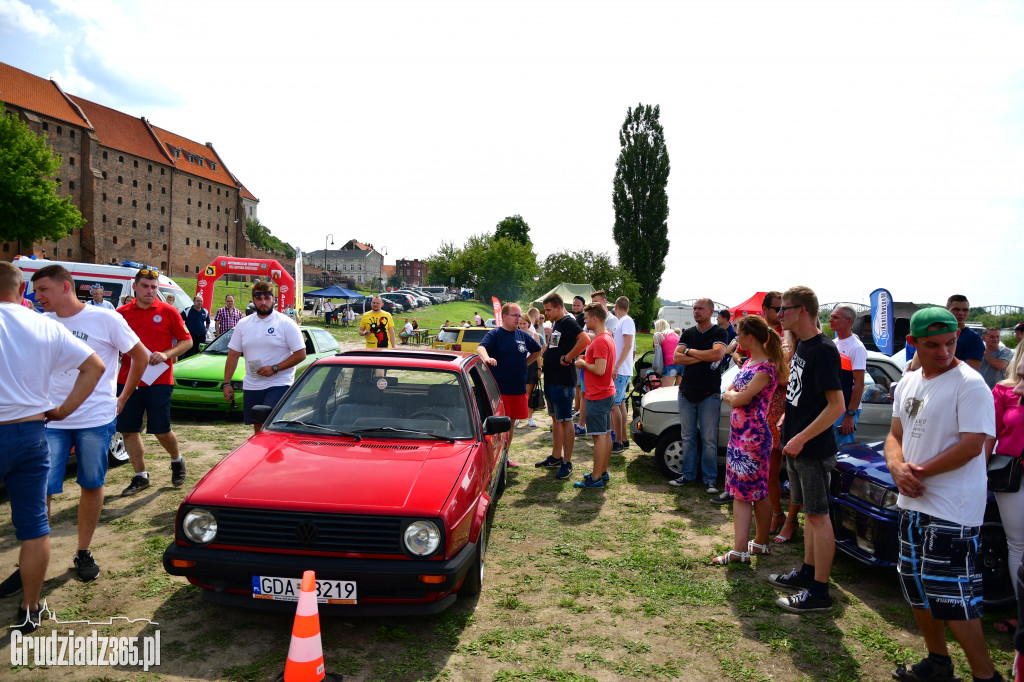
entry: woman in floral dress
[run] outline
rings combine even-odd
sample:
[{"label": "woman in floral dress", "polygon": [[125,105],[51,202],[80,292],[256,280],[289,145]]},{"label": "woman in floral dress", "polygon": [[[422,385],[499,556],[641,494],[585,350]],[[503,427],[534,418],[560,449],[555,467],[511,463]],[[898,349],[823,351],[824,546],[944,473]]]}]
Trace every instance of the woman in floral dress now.
[{"label": "woman in floral dress", "polygon": [[[760,316],[751,315],[741,318],[737,326],[738,345],[749,353],[749,358],[722,397],[732,407],[730,440],[727,449],[725,491],[733,496],[734,530],[735,534],[733,550],[712,560],[714,564],[749,563],[751,554],[768,554],[769,525],[772,511],[767,495],[768,489],[769,459],[773,440],[767,416],[768,409],[777,384],[785,382],[788,375],[781,339]],[[755,540],[748,541],[752,517],[756,528]]]}]

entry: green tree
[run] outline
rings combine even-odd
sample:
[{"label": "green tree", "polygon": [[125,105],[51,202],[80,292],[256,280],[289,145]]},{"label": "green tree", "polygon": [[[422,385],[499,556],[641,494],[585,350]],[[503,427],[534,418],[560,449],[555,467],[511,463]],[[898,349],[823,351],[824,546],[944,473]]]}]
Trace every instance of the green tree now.
[{"label": "green tree", "polygon": [[507,237],[523,245],[532,246],[531,240],[529,236],[529,227],[525,220],[518,214],[507,217],[498,223],[496,227],[495,238]]},{"label": "green tree", "polygon": [[467,284],[464,278],[466,273],[463,263],[462,250],[452,242],[442,242],[438,250],[427,258],[428,270],[427,283],[433,285],[440,285],[451,286],[453,277],[456,285],[463,286]]},{"label": "green tree", "polygon": [[397,274],[393,274],[388,278],[387,283],[387,287],[394,287],[396,288],[401,287],[402,283],[401,277]]},{"label": "green tree", "polygon": [[44,239],[58,240],[84,225],[86,221],[70,198],[59,196],[56,191],[59,183],[51,179],[60,169],[61,159],[46,143],[45,139],[38,136],[12,112],[7,112],[0,101],[0,182],[0,241],[15,241],[27,246]]},{"label": "green tree", "polygon": [[246,218],[246,234],[252,244],[262,249],[282,253],[290,258],[295,256],[294,248],[290,245],[281,241],[271,233],[270,228],[260,222],[258,218]]},{"label": "green tree", "polygon": [[480,255],[479,266],[476,270],[477,276],[474,286],[478,299],[486,301],[495,295],[502,303],[520,300],[527,292],[528,287],[539,270],[531,245],[521,243],[508,237],[492,238]]},{"label": "green tree", "polygon": [[657,310],[659,289],[669,248],[667,220],[669,211],[666,190],[670,167],[663,129],[659,121],[661,107],[638,104],[636,109],[630,108],[619,134],[621,148],[613,181],[613,204],[615,215],[613,236],[618,248],[618,264],[630,274],[639,286],[638,300],[632,301],[631,312],[639,329],[649,329]]},{"label": "green tree", "polygon": [[609,301],[613,301],[619,296],[625,295],[630,299],[632,312],[632,302],[639,297],[639,287],[630,274],[620,267],[612,263],[609,255],[585,250],[556,253],[548,256],[544,261],[540,269],[542,273],[531,291],[531,296],[535,298],[544,294],[562,282],[577,283],[588,283],[596,289],[606,291]]}]

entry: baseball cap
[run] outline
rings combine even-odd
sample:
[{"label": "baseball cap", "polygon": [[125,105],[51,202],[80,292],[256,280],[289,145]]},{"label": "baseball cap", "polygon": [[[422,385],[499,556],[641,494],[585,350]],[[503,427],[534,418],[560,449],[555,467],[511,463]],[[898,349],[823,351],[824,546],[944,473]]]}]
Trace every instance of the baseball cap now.
[{"label": "baseball cap", "polygon": [[[944,308],[938,307],[921,308],[912,315],[910,322],[910,336],[917,338],[929,337],[952,332],[958,332],[958,323],[953,314]],[[940,323],[945,326],[929,330],[931,326]]]},{"label": "baseball cap", "polygon": [[1014,327],[1014,331],[1016,332],[1021,331],[1019,332],[1024,332],[1024,322],[1020,322]]}]

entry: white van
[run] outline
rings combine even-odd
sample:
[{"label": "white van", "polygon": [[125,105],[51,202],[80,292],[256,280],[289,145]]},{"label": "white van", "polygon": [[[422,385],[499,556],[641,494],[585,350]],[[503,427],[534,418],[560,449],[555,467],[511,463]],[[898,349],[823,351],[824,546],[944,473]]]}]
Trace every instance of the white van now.
[{"label": "white van", "polygon": [[692,306],[665,306],[659,309],[658,316],[659,319],[664,319],[669,322],[671,328],[678,328],[684,330],[697,325],[693,317],[693,311]]},{"label": "white van", "polygon": [[[112,303],[115,308],[120,306],[121,296],[133,295],[132,284],[136,274],[144,265],[128,261],[119,266],[48,260],[21,257],[14,260],[13,264],[22,270],[26,285],[25,296],[33,301],[31,277],[39,270],[49,265],[61,265],[70,272],[76,284],[76,292],[79,299],[84,301],[91,300],[91,287],[98,282],[104,286],[104,298]],[[189,295],[171,279],[162,274],[158,278],[159,284],[159,299],[166,300],[168,295],[174,295],[174,306],[182,311],[193,305]]]}]

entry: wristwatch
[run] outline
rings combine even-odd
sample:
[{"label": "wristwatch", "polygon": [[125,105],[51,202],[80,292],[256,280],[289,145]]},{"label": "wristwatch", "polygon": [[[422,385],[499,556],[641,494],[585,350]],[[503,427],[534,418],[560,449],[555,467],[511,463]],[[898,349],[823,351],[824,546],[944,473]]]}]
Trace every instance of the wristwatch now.
[{"label": "wristwatch", "polygon": [[688,356],[690,348],[688,347],[684,349],[683,354]]},{"label": "wristwatch", "polygon": [[272,370],[275,374],[279,372],[279,365],[275,364],[271,367]]},{"label": "wristwatch", "polygon": [[856,411],[851,409],[847,409],[845,413],[847,417],[848,416],[852,417],[856,415]]}]

